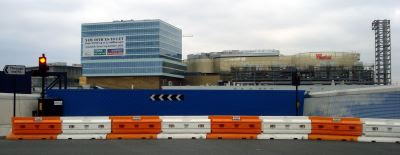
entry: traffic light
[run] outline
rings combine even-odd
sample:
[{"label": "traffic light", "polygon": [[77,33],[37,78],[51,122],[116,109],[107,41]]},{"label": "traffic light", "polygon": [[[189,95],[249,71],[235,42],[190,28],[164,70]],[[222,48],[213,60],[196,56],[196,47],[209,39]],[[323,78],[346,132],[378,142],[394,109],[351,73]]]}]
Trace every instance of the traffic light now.
[{"label": "traffic light", "polygon": [[39,59],[39,71],[41,74],[45,74],[49,69],[49,67],[47,65],[47,57],[46,59],[45,54],[42,54],[41,58],[40,56]]}]

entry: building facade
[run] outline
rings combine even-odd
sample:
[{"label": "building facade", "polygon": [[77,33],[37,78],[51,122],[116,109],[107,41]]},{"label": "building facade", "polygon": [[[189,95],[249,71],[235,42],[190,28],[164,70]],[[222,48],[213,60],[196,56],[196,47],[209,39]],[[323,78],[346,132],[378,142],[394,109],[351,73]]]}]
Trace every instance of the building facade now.
[{"label": "building facade", "polygon": [[[81,41],[81,51],[82,73],[87,84],[101,86],[109,88],[142,88],[155,89],[159,88],[163,85],[180,85],[180,81],[184,76],[186,68],[182,61],[182,31],[178,28],[161,20],[135,20],[119,21],[96,23],[88,23],[82,24]],[[148,85],[143,83],[149,82]]]},{"label": "building facade", "polygon": [[228,50],[220,52],[214,52],[188,55],[186,62],[188,68],[185,80],[187,85],[215,85],[221,82],[233,82],[241,84],[262,85],[290,85],[292,73],[297,69],[301,75],[303,84],[333,84],[331,82],[349,84],[373,84],[373,66],[364,65],[360,60],[360,54],[353,52],[332,52],[328,51],[300,53],[292,55],[281,55],[279,50]]}]

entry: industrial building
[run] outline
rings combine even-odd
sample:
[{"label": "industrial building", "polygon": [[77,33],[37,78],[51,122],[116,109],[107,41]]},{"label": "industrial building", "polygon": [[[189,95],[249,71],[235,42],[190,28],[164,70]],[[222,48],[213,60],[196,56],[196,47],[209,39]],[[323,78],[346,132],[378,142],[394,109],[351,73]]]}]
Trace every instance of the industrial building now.
[{"label": "industrial building", "polygon": [[[82,66],[79,64],[73,64],[70,66],[65,62],[56,62],[52,63],[48,63],[49,68],[48,72],[65,73],[67,81],[66,80],[67,86],[68,87],[78,87],[79,85],[79,79],[82,75]],[[37,76],[33,76],[32,79],[32,88],[36,91],[40,89],[41,85],[41,77]],[[50,84],[58,78],[57,76],[50,76],[46,78],[46,86],[50,85]],[[27,67],[26,70],[27,72],[31,71],[38,70],[38,66],[34,66],[32,67]],[[64,87],[64,82],[62,81],[60,86]],[[59,78],[62,80],[65,78]]]},{"label": "industrial building", "polygon": [[182,85],[186,68],[182,61],[182,30],[161,20],[157,19],[155,20],[125,20],[109,22],[93,23],[88,23],[82,24],[81,41],[81,54],[82,72],[83,76],[81,79],[81,85],[94,85],[106,88],[129,89],[133,88],[137,89],[158,89],[165,85]]},{"label": "industrial building", "polygon": [[292,55],[282,55],[279,50],[229,50],[218,52],[195,54],[188,55],[188,59],[186,60],[187,70],[185,81],[187,85],[220,85],[224,83],[232,83],[244,85],[291,85],[292,73],[298,71],[301,77],[302,84],[320,84],[324,85],[333,84],[357,84],[370,85],[374,84],[374,76],[373,65],[365,65],[360,60],[360,54],[355,52],[329,52],[331,51],[301,53]]}]

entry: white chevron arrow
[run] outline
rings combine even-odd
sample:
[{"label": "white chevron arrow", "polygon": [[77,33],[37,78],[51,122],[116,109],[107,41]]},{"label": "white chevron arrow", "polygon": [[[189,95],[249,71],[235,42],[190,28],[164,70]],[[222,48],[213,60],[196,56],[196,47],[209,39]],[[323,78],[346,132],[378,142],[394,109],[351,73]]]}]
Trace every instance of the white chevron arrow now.
[{"label": "white chevron arrow", "polygon": [[174,100],[170,97],[174,96],[171,94],[169,94],[167,98],[168,98],[169,101],[173,101]]},{"label": "white chevron arrow", "polygon": [[162,97],[165,95],[161,94],[159,97],[160,101],[164,101]]},{"label": "white chevron arrow", "polygon": [[155,101],[155,97],[154,99],[155,95],[156,94],[152,94],[150,98],[151,98],[152,101]]},{"label": "white chevron arrow", "polygon": [[180,96],[182,95],[178,94],[176,97],[177,100],[180,101],[181,101]]}]

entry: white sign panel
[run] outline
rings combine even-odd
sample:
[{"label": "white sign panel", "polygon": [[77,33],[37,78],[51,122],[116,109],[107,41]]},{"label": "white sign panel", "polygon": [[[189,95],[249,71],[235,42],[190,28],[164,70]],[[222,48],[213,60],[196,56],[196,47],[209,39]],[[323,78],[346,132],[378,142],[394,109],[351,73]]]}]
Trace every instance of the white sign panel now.
[{"label": "white sign panel", "polygon": [[125,55],[126,36],[108,36],[106,37],[83,37],[82,43],[83,45],[82,52],[82,56],[84,57],[97,56],[114,56]]},{"label": "white sign panel", "polygon": [[24,75],[25,73],[25,66],[21,65],[6,65],[3,70],[5,74],[16,75]]}]

